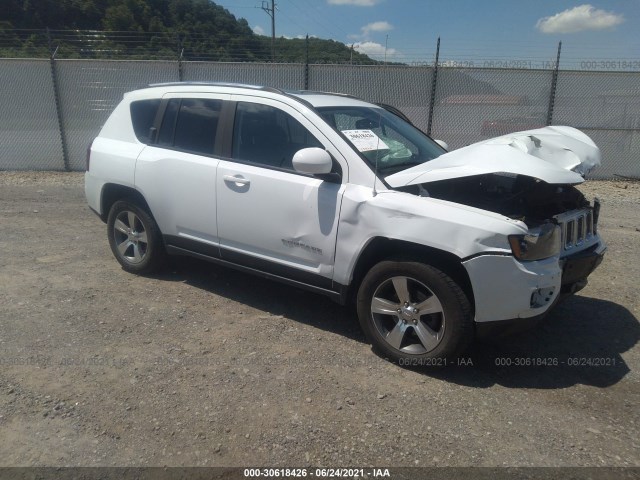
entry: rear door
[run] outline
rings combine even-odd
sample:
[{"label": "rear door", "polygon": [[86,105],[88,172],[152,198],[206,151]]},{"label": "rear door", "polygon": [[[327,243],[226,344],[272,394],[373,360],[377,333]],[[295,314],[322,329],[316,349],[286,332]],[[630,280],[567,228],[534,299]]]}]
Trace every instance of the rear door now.
[{"label": "rear door", "polygon": [[198,250],[204,245],[205,253],[218,256],[218,234],[216,224],[216,199],[215,188],[219,156],[217,152],[223,126],[220,120],[224,103],[229,95],[199,94],[181,94],[180,98],[169,94],[164,97],[161,114],[162,118],[154,143],[144,149],[137,161],[135,183],[149,204],[155,218],[168,243],[181,247]]}]

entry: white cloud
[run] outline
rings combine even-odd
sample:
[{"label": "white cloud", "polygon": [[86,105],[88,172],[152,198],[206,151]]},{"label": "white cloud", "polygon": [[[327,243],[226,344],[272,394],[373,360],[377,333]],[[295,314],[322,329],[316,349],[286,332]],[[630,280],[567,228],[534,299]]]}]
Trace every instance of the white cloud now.
[{"label": "white cloud", "polygon": [[345,5],[360,6],[367,7],[374,6],[382,0],[327,0],[328,4],[333,5]]},{"label": "white cloud", "polygon": [[[372,58],[379,60],[384,60],[385,54],[385,46],[375,42],[368,41],[364,42],[359,42],[354,44],[354,48],[360,53],[366,54]],[[387,50],[387,60],[390,61],[392,56],[398,53],[397,49],[389,48]]]},{"label": "white cloud", "polygon": [[373,22],[361,27],[361,34],[350,34],[346,37],[353,40],[368,40],[371,33],[377,33],[386,32],[395,29],[393,25],[386,21],[376,21],[378,22]]},{"label": "white cloud", "polygon": [[257,25],[253,27],[253,32],[258,35],[263,35],[265,34],[265,30],[262,27],[258,25]]},{"label": "white cloud", "polygon": [[378,21],[376,22],[370,23],[360,28],[364,36],[368,35],[372,32],[383,32],[392,30],[394,28],[389,22],[383,21]]},{"label": "white cloud", "polygon": [[588,30],[599,30],[613,27],[625,21],[623,15],[598,9],[589,4],[585,4],[564,11],[551,16],[539,19],[536,24],[536,28],[544,33],[573,33]]}]

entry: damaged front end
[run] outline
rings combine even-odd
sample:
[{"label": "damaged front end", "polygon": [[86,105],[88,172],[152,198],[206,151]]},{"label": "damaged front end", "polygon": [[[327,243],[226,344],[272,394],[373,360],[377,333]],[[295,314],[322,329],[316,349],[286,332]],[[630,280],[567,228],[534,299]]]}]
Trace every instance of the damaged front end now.
[{"label": "damaged front end", "polygon": [[555,185],[527,176],[503,173],[454,178],[423,184],[416,184],[398,187],[397,190],[449,201],[497,213],[524,222],[530,229],[552,220],[556,215],[575,210],[590,208],[590,203],[578,189],[571,185]]},{"label": "damaged front end", "polygon": [[[515,257],[524,261],[536,260],[557,255],[563,260],[580,252],[595,251],[602,242],[597,233],[597,228],[600,206],[598,199],[590,203],[574,185],[552,185],[535,178],[516,175],[487,174],[479,176],[445,180],[424,185],[414,185],[398,188],[404,191],[449,201],[501,214],[512,219],[519,220],[526,224],[530,234],[510,237],[509,241]],[[579,270],[585,279],[599,262],[590,264],[590,268],[579,269],[574,266],[570,267],[571,275],[565,270],[563,277],[563,291],[575,292],[586,285],[582,278],[577,278]],[[574,261],[566,264],[573,265]]]},{"label": "damaged front end", "polygon": [[[495,288],[501,289],[507,298],[520,295],[519,306],[512,309],[513,318],[526,318],[545,312],[563,294],[574,293],[586,286],[588,275],[601,263],[606,247],[597,232],[600,205],[596,198],[592,203],[574,186],[584,181],[583,176],[600,163],[600,153],[589,137],[571,127],[548,127],[542,129],[512,134],[478,143],[443,155],[427,163],[384,178],[393,189],[423,197],[429,197],[496,213],[526,225],[527,233],[509,235],[508,240],[512,253],[511,260],[482,256],[463,262],[478,291],[474,291],[476,298],[495,297]],[[495,312],[493,306],[476,305],[476,321],[488,321]],[[526,302],[517,288],[511,289],[514,284],[526,284],[529,293]],[[503,308],[501,317],[494,320],[508,319],[507,308]],[[484,276],[491,272],[491,283]]]},{"label": "damaged front end", "polygon": [[[530,229],[526,235],[510,235],[509,242],[515,257],[524,262],[559,256],[563,265],[562,292],[573,293],[586,286],[586,278],[602,259],[602,242],[597,233],[597,227],[600,205],[596,198],[591,204],[574,185],[553,185],[527,176],[504,174],[488,174],[476,176],[450,179],[423,184],[404,186],[397,189],[413,194],[432,197],[497,213],[512,219],[521,221]],[[578,254],[580,261],[576,262],[573,256]]]}]

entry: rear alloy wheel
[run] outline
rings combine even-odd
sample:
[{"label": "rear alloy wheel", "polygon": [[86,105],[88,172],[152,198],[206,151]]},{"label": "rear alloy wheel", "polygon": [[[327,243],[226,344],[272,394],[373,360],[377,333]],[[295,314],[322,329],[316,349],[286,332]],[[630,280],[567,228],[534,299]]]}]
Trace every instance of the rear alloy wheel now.
[{"label": "rear alloy wheel", "polygon": [[114,203],[110,211],[107,223],[109,241],[113,254],[125,270],[132,273],[149,273],[159,268],[163,263],[165,254],[160,232],[154,220],[148,212],[128,200],[122,200]]},{"label": "rear alloy wheel", "polygon": [[433,267],[422,263],[386,261],[378,264],[365,276],[358,293],[358,315],[362,328],[376,350],[384,356],[402,363],[419,365],[421,360],[434,359],[453,358],[467,346],[472,337],[472,321],[469,302],[463,291],[449,276]]}]

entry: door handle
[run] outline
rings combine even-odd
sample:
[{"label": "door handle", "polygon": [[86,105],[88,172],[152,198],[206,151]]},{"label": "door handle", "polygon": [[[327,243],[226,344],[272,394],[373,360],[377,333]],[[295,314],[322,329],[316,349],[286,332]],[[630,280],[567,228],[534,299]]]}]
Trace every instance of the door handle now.
[{"label": "door handle", "polygon": [[250,184],[250,180],[240,176],[224,175],[224,181],[227,182],[234,183],[238,185],[248,185]]}]

